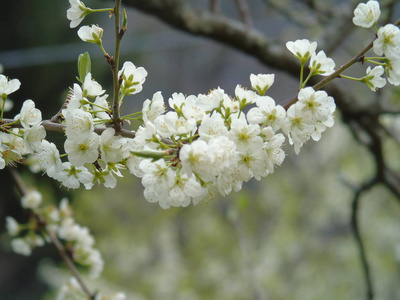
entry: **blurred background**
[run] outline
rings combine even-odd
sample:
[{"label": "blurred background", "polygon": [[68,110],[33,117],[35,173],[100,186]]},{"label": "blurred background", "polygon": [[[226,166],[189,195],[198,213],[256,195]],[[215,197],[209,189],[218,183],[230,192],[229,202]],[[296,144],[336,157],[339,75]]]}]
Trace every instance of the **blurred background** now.
[{"label": "blurred background", "polygon": [[[105,261],[105,269],[100,281],[90,282],[90,288],[105,291],[123,291],[131,299],[364,299],[365,286],[358,252],[350,226],[351,205],[354,195],[351,185],[356,185],[371,177],[374,171],[373,159],[367,149],[356,142],[338,112],[335,126],[325,132],[320,143],[309,142],[297,157],[287,144],[287,157],[282,167],[260,182],[253,180],[245,184],[241,192],[195,206],[165,210],[145,200],[140,180],[127,173],[114,190],[96,187],[92,190],[69,191],[41,175],[34,175],[21,167],[21,171],[28,184],[37,187],[45,196],[47,202],[55,203],[68,196],[73,206],[77,222],[90,228]],[[250,88],[250,73],[276,73],[275,83],[267,94],[283,104],[297,95],[298,79],[261,65],[256,59],[212,41],[176,31],[152,17],[128,7],[128,30],[122,42],[122,61],[129,60],[138,66],[143,66],[149,73],[142,92],[124,101],[124,110],[139,111],[144,100],[161,90],[166,101],[175,91],[189,94],[207,93],[210,89],[221,87],[232,96],[237,83]],[[12,95],[14,107],[7,117],[11,118],[17,114],[26,99],[33,99],[43,114],[43,119],[49,119],[58,111],[77,75],[76,63],[79,54],[89,51],[92,59],[92,75],[111,94],[112,80],[108,65],[97,47],[80,41],[75,29],[70,29],[66,14],[69,5],[68,1],[24,0],[16,1],[2,0],[2,17],[0,21],[0,60],[6,76],[19,79],[22,84],[20,90]],[[10,300],[31,299],[55,299],[56,291],[70,276],[52,245],[36,249],[31,257],[22,257],[11,252],[4,220],[9,214],[22,222],[26,216],[20,207],[7,170],[1,170],[0,186],[0,299]],[[378,186],[363,195],[360,210],[360,226],[370,264],[377,299],[400,299],[400,249],[400,208],[395,198],[387,189]],[[248,0],[254,27],[278,43],[303,38],[318,40],[321,30],[314,14],[299,20],[285,12],[307,13],[301,5],[292,7],[293,1],[272,1]],[[361,49],[359,40],[371,34],[356,28],[332,55],[338,66]],[[84,24],[98,24],[105,29],[104,42],[106,51],[113,52],[112,22],[105,13],[86,17]],[[358,96],[366,105],[376,100],[365,85],[349,83],[349,92]],[[221,1],[221,14],[241,20],[234,1]],[[385,148],[393,166],[398,169],[400,165],[398,146],[388,142]],[[328,6],[335,2],[339,11],[350,11],[355,1],[324,1]],[[381,101],[399,101],[396,92],[390,89],[378,95]],[[113,2],[88,0],[84,3],[91,8],[113,7]],[[209,1],[187,1],[198,8],[206,8]],[[50,139],[62,145],[64,137],[54,133]]]}]

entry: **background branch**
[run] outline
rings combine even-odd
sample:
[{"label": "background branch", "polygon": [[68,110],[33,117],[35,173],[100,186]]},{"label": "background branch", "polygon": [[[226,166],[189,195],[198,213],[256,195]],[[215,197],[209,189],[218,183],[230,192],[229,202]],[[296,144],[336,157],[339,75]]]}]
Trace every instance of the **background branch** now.
[{"label": "background branch", "polygon": [[[44,229],[46,233],[50,238],[53,243],[57,249],[60,255],[73,275],[77,280],[81,288],[88,297],[89,300],[95,299],[96,294],[91,292],[83,280],[79,272],[75,266],[73,262],[69,256],[66,252],[63,246],[57,237],[51,230],[46,227],[46,224],[41,222]],[[8,170],[12,177],[15,183],[17,189],[21,196],[21,197],[27,195],[28,189],[25,184],[22,178],[19,174],[15,167],[8,167]],[[38,220],[44,220],[41,216],[35,213],[34,214]]]}]

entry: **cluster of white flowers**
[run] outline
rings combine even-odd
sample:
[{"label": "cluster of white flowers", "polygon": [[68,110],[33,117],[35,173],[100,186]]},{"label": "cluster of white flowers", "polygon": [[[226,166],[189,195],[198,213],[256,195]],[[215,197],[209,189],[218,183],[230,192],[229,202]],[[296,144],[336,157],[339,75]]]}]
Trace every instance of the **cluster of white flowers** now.
[{"label": "cluster of white flowers", "polygon": [[89,275],[93,278],[98,278],[103,269],[104,264],[99,251],[93,247],[94,243],[94,239],[87,228],[76,223],[72,216],[72,212],[69,206],[66,198],[62,199],[58,208],[53,206],[41,206],[42,194],[35,190],[30,190],[21,199],[21,204],[24,208],[33,210],[37,217],[30,218],[28,223],[24,224],[20,224],[13,218],[9,216],[6,219],[6,227],[9,234],[12,238],[11,245],[15,252],[27,256],[31,254],[33,248],[41,246],[50,241],[47,231],[43,229],[45,225],[47,230],[52,232],[60,239],[69,245],[68,249],[74,262],[86,267],[89,269]]},{"label": "cluster of white flowers", "polygon": [[[304,39],[288,42],[286,46],[300,61],[302,69],[309,60],[309,76],[302,80],[296,102],[287,109],[276,104],[275,100],[265,94],[275,80],[274,74],[250,74],[251,91],[237,84],[234,97],[230,97],[220,87],[207,94],[187,95],[175,93],[168,99],[169,111],[160,92],[155,93],[153,99],[144,101],[140,118],[143,122],[133,139],[118,135],[113,127],[113,111],[102,86],[91,77],[90,69],[80,80],[82,84],[74,84],[61,116],[65,127],[66,138],[63,151],[58,150],[56,145],[46,140],[46,132],[41,123],[41,114],[32,100],[25,101],[20,112],[13,120],[22,127],[0,131],[0,168],[20,162],[25,155],[32,154],[36,157],[36,165],[49,176],[61,182],[65,187],[73,189],[83,186],[89,190],[96,182],[110,188],[115,187],[122,170],[126,168],[133,174],[142,178],[145,198],[151,202],[157,202],[161,207],[184,206],[242,189],[242,183],[254,177],[258,179],[274,172],[275,167],[281,165],[286,155],[282,149],[286,134],[297,155],[303,145],[311,139],[318,142],[322,132],[333,125],[334,100],[323,91],[317,91],[304,85],[312,75],[328,76],[335,72],[335,63],[322,51],[316,52],[317,43]],[[376,54],[383,55],[381,65],[374,68],[368,67],[366,76],[358,80],[366,83],[372,90],[383,87],[387,81],[381,77],[385,69],[390,83],[400,85],[400,28],[390,24],[379,29],[373,47]],[[119,94],[120,104],[125,96],[136,94],[142,90],[147,74],[146,70],[127,61],[117,73],[121,81]],[[375,26],[380,14],[379,3],[374,0],[358,6],[354,12],[354,23],[363,27]],[[92,11],[80,1],[70,0],[71,7],[67,12],[73,28],[80,23],[85,15]],[[77,31],[82,40],[101,44],[103,29],[94,25],[82,27]],[[9,80],[0,74],[0,92],[3,99],[20,87],[19,80]]]},{"label": "cluster of white flowers", "polygon": [[[59,289],[56,300],[72,300],[70,299],[79,300],[84,300],[88,299],[88,295],[83,292],[77,280],[73,277]],[[125,300],[127,296],[123,293],[119,292],[118,293],[108,294],[107,295],[100,293],[96,293],[94,300]]]},{"label": "cluster of white flowers", "polygon": [[[152,101],[147,100],[143,106],[143,115],[146,120],[137,132],[132,144],[135,156],[131,156],[127,165],[131,173],[141,177],[145,190],[144,195],[149,202],[158,202],[161,207],[184,206],[220,195],[225,196],[231,192],[240,190],[243,183],[254,177],[258,180],[274,172],[275,167],[281,165],[285,157],[285,153],[282,148],[286,137],[277,131],[282,130],[289,138],[289,142],[294,145],[296,153],[299,153],[301,146],[311,138],[317,141],[325,129],[333,125],[333,114],[335,107],[332,97],[321,91],[315,92],[311,87],[300,90],[299,101],[287,111],[264,93],[274,82],[274,74],[252,74],[250,78],[254,91],[246,89],[238,85],[235,90],[235,98],[230,97],[220,88],[213,90],[208,94],[186,96],[176,93],[167,101],[172,111],[165,112],[165,104],[160,93],[155,94]],[[156,160],[157,153],[164,153],[164,158]],[[245,106],[256,105],[245,114]]]},{"label": "cluster of white flowers", "polygon": [[398,26],[392,24],[388,24],[378,29],[376,26],[381,14],[379,2],[374,0],[371,0],[366,3],[360,3],[354,11],[353,23],[358,26],[365,28],[369,28],[374,27],[376,31],[377,37],[373,43],[373,50],[376,55],[383,56],[379,58],[366,58],[363,60],[379,65],[372,69],[369,66],[366,71],[366,76],[359,80],[366,83],[371,90],[374,91],[378,88],[384,87],[386,83],[386,79],[381,77],[385,71],[389,83],[395,86],[400,85],[400,30]]}]

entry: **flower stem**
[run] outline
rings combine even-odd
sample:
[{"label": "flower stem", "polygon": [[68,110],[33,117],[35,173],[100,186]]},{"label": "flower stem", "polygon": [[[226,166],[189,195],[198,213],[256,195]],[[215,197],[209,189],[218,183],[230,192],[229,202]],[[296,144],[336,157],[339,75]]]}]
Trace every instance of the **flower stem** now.
[{"label": "flower stem", "polygon": [[349,76],[343,75],[341,73],[340,78],[343,78],[356,81],[362,81],[362,78],[357,78]]}]

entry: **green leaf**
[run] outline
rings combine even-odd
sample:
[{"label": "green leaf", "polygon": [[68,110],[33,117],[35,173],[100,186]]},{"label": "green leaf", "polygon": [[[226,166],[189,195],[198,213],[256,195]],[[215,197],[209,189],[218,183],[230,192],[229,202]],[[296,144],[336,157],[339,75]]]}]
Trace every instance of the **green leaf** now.
[{"label": "green leaf", "polygon": [[147,158],[152,158],[154,162],[155,161],[164,157],[166,154],[165,152],[153,151],[129,151],[133,154],[140,157]]},{"label": "green leaf", "polygon": [[90,71],[91,73],[91,63],[90,56],[88,52],[79,55],[78,62],[78,70],[79,76],[78,81],[82,83],[83,83],[86,76]]}]

